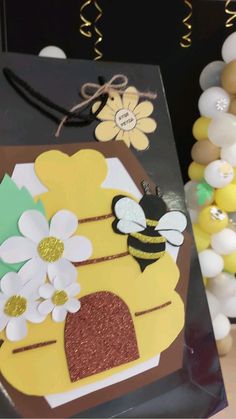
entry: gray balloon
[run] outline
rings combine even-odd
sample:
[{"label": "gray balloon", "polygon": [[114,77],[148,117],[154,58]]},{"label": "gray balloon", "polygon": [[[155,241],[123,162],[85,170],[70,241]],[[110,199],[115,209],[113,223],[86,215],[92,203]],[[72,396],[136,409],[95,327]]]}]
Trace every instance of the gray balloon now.
[{"label": "gray balloon", "polygon": [[209,63],[202,71],[200,75],[199,82],[201,87],[203,91],[211,87],[216,86],[221,86],[221,74],[223,69],[225,65],[225,62],[221,61],[214,61],[210,63]]}]

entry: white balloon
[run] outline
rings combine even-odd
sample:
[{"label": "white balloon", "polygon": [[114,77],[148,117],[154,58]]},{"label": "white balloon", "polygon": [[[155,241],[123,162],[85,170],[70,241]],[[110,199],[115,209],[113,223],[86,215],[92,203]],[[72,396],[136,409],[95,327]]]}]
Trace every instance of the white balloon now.
[{"label": "white balloon", "polygon": [[219,114],[219,113],[223,113],[228,111],[230,104],[230,97],[228,93],[223,89],[220,87],[210,87],[202,93],[199,99],[198,104],[199,111],[201,115],[209,118],[213,118]]},{"label": "white balloon", "polygon": [[221,150],[221,158],[226,161],[228,161],[234,168],[236,165],[236,142],[230,146],[224,147]]},{"label": "white balloon", "polygon": [[236,251],[236,233],[232,230],[228,228],[226,228],[217,233],[212,235],[211,238],[211,246],[215,252],[220,254],[221,255],[226,255]]},{"label": "white balloon", "polygon": [[232,318],[236,317],[236,295],[234,296],[221,301],[221,309],[224,315],[225,315]]},{"label": "white balloon", "polygon": [[199,260],[203,277],[211,278],[216,276],[222,272],[224,266],[224,262],[222,257],[210,249],[206,249],[206,250],[200,252],[198,256],[199,256]]},{"label": "white balloon", "polygon": [[64,59],[66,58],[66,55],[63,50],[56,46],[46,46],[39,52],[39,56],[44,57],[48,57]]},{"label": "white balloon", "polygon": [[220,313],[215,317],[215,318],[212,323],[213,325],[213,329],[215,337],[216,340],[220,340],[225,338],[230,332],[231,327],[230,323],[228,319],[224,314]]},{"label": "white balloon", "polygon": [[233,115],[228,113],[220,113],[210,122],[208,130],[208,135],[211,142],[217,146],[223,147],[232,145],[232,144],[236,143],[236,116]]},{"label": "white balloon", "polygon": [[222,56],[223,60],[227,63],[236,59],[236,32],[233,32],[232,34],[227,37],[223,44],[222,49]]},{"label": "white balloon", "polygon": [[211,315],[211,319],[214,320],[216,316],[220,313],[220,304],[216,297],[210,292],[207,290],[206,289],[206,294],[209,307],[210,315]]},{"label": "white balloon", "polygon": [[212,278],[208,278],[207,285],[207,289],[220,301],[223,299],[231,297],[235,295],[236,293],[236,280],[234,276],[234,275],[224,272],[223,272],[218,275],[217,276]]},{"label": "white balloon", "polygon": [[210,63],[202,70],[199,81],[201,89],[205,90],[211,87],[216,86],[221,86],[221,73],[225,65],[226,64],[222,61],[214,61]]},{"label": "white balloon", "polygon": [[233,168],[229,163],[224,160],[216,160],[207,165],[204,171],[204,177],[207,183],[211,186],[215,188],[221,188],[232,182],[232,181],[234,177],[234,172]]}]

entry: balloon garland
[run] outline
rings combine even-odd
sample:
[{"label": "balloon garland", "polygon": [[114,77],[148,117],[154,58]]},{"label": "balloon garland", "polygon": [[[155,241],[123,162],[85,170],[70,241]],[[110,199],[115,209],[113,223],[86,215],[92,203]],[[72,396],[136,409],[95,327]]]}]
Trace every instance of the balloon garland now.
[{"label": "balloon garland", "polygon": [[230,333],[230,322],[228,318],[236,318],[236,224],[235,220],[236,210],[236,32],[233,32],[225,41],[222,47],[222,55],[223,61],[214,61],[207,65],[201,73],[199,82],[203,91],[199,99],[198,105],[200,116],[194,123],[192,132],[196,141],[191,150],[192,161],[188,171],[190,180],[185,186],[186,202],[190,213],[201,269],[206,287],[207,297],[219,354],[224,355],[232,348],[232,339]]}]

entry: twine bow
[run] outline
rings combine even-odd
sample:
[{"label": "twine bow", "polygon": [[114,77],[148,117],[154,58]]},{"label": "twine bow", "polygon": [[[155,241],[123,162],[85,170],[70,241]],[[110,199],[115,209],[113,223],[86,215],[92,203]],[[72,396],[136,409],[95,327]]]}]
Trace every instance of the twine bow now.
[{"label": "twine bow", "polygon": [[[94,83],[86,83],[82,86],[81,91],[81,95],[84,99],[82,102],[74,106],[70,110],[70,112],[74,112],[86,106],[91,103],[96,99],[100,97],[105,94],[112,95],[112,89],[119,93],[123,94],[128,84],[128,77],[123,74],[116,74],[106,83],[102,86],[98,84]],[[145,97],[150,99],[154,99],[157,97],[156,93],[148,92],[143,92],[137,91],[138,97]],[[64,116],[61,121],[59,125],[55,134],[55,137],[59,137],[61,129],[68,119],[68,116]],[[130,95],[137,93],[129,92]]]}]

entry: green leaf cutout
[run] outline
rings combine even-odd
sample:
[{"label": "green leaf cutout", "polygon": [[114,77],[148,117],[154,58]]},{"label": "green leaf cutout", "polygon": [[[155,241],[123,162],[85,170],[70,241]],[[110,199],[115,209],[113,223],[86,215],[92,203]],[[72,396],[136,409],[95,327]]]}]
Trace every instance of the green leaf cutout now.
[{"label": "green leaf cutout", "polygon": [[214,188],[212,187],[207,183],[203,180],[197,184],[197,190],[198,204],[200,205],[204,205],[207,201],[211,200],[212,197],[214,193]]},{"label": "green leaf cutout", "polygon": [[[27,210],[36,209],[45,215],[45,211],[41,201],[35,202],[31,195],[25,187],[19,189],[13,180],[6,174],[3,179],[0,185],[0,245],[8,238],[12,236],[21,236],[20,232],[18,228],[18,221],[23,212]],[[9,271],[13,271],[17,272],[24,263],[12,264],[7,264],[1,261],[0,262],[0,278]]]}]

